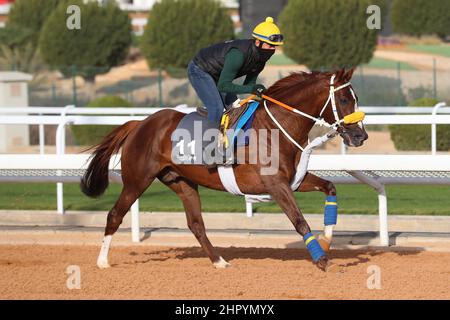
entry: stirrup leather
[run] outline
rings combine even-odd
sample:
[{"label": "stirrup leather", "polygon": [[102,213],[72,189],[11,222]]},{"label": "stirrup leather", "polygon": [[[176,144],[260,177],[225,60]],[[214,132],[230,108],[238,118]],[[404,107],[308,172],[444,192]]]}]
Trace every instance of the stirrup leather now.
[{"label": "stirrup leather", "polygon": [[226,149],[229,145],[229,141],[226,132],[228,128],[229,122],[229,114],[223,114],[221,120],[221,126],[223,127],[222,138],[222,142]]}]

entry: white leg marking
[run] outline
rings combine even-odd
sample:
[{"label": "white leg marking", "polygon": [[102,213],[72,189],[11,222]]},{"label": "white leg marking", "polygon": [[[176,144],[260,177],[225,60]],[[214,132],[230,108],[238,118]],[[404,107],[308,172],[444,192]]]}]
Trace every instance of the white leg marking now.
[{"label": "white leg marking", "polygon": [[333,232],[334,225],[328,225],[324,227],[324,234],[327,239],[331,241],[332,240]]},{"label": "white leg marking", "polygon": [[98,258],[97,262],[97,266],[102,269],[109,268],[110,266],[108,262],[108,255],[112,237],[113,236],[109,235],[103,238],[101,249]]},{"label": "white leg marking", "polygon": [[218,261],[213,263],[214,267],[217,268],[224,268],[231,267],[231,264],[229,263],[220,256]]},{"label": "white leg marking", "polygon": [[329,225],[324,227],[324,232],[323,234],[319,234],[317,239],[320,245],[325,252],[329,252],[332,240],[333,229],[334,225]]}]

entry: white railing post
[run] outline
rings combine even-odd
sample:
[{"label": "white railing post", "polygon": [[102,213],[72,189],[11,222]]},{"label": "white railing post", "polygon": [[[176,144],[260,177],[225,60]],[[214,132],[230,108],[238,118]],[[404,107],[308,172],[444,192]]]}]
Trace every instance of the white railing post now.
[{"label": "white railing post", "polygon": [[[61,123],[58,126],[56,132],[56,154],[60,155],[64,154],[64,146],[63,142],[65,138],[64,136],[65,126],[65,119],[63,119]],[[63,183],[59,182],[57,182],[57,213],[60,214],[64,214],[63,195]],[[59,175],[57,176],[62,175],[62,171],[57,169],[56,174]]]},{"label": "white railing post", "polygon": [[[62,141],[64,140],[65,122],[65,120],[61,120],[63,121],[58,125],[56,132],[56,154],[60,155],[65,153],[64,152],[64,146]],[[63,183],[59,182],[57,182],[57,213],[60,214],[64,214],[63,195]],[[58,175],[62,175],[62,171],[57,169],[56,174]]]},{"label": "white railing post", "polygon": [[[431,153],[432,155],[436,155],[437,147],[437,135],[436,130],[437,132],[437,126],[435,122],[431,124],[431,149],[432,147]],[[445,106],[447,104],[444,102],[440,102],[433,107],[432,114],[432,115],[434,119],[437,114],[437,113],[440,108]]]},{"label": "white railing post", "polygon": [[247,217],[253,217],[253,207],[252,202],[246,201],[246,213]]},{"label": "white railing post", "polygon": [[387,201],[385,186],[381,183],[375,178],[368,176],[359,171],[347,171],[350,175],[362,182],[367,184],[374,188],[378,192],[379,208],[379,238],[381,246],[389,246],[388,224],[388,220]]},{"label": "white railing post", "polygon": [[[45,153],[45,135],[44,126],[43,124],[39,124],[39,145],[40,153],[41,155]],[[42,113],[39,113],[40,116],[42,116]]]},{"label": "white railing post", "polygon": [[140,227],[139,206],[139,199],[137,199],[133,204],[131,207],[131,224],[132,242],[140,242]]},{"label": "white railing post", "polygon": [[[67,105],[61,113],[61,121],[57,128],[56,133],[56,154],[60,155],[65,154],[65,132],[66,124],[70,122],[66,117],[66,113],[69,109],[75,107],[72,105]],[[63,183],[59,182],[57,184],[57,210],[58,214],[64,214],[63,195]],[[62,175],[61,169],[56,171],[57,175]]]},{"label": "white railing post", "polygon": [[379,207],[379,227],[380,245],[383,246],[389,246],[388,224],[388,220],[387,213],[388,213],[387,206],[387,198],[384,185],[382,185],[382,187],[378,189],[377,188],[378,193]]}]

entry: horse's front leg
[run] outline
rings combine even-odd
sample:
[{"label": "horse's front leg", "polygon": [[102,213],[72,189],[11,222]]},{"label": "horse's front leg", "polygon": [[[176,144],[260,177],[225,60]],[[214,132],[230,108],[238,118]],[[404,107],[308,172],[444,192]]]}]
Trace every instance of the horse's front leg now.
[{"label": "horse's front leg", "polygon": [[317,240],[312,234],[309,226],[297,205],[295,198],[288,182],[283,180],[281,181],[275,177],[272,176],[262,177],[263,183],[267,187],[267,191],[278,204],[288,217],[294,226],[296,231],[302,236],[306,246],[309,251],[314,262],[322,271],[330,271],[334,265],[331,263]]},{"label": "horse's front leg", "polygon": [[335,185],[331,182],[327,180],[321,178],[308,172],[305,177],[298,189],[296,191],[300,192],[319,191],[323,192],[326,196],[325,204],[324,209],[324,234],[319,235],[318,240],[323,249],[328,252],[331,245],[333,233],[333,229],[337,222],[337,214],[338,210],[337,203],[337,195]]}]

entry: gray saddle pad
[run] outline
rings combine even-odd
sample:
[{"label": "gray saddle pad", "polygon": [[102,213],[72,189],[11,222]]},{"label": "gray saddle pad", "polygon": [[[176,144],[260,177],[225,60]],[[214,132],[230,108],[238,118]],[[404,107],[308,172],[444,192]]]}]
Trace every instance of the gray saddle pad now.
[{"label": "gray saddle pad", "polygon": [[[193,112],[184,116],[171,136],[172,146],[172,162],[179,164],[208,164],[212,162],[211,149],[216,148],[218,144],[217,137],[218,128],[212,127],[209,124],[206,118],[197,112]],[[216,162],[220,162],[219,158]]]}]

